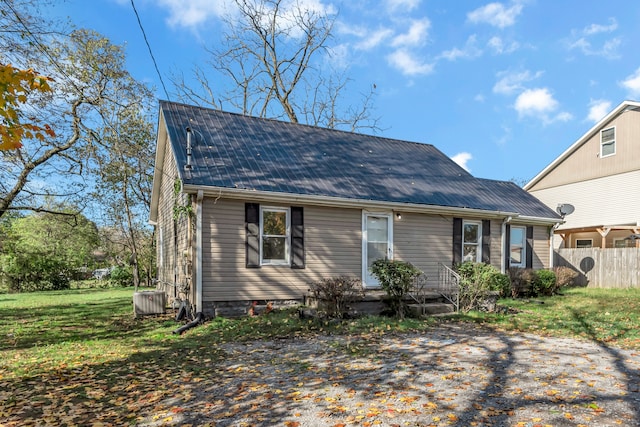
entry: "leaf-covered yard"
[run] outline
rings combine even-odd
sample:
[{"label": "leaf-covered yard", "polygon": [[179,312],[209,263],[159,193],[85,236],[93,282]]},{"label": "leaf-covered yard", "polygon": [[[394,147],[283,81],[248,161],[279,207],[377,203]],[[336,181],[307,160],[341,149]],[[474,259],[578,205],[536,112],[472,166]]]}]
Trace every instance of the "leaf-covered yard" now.
[{"label": "leaf-covered yard", "polygon": [[[131,289],[125,290],[86,290],[23,295],[0,295],[0,426],[56,425],[331,426],[444,426],[448,425],[575,426],[639,425],[640,421],[640,353],[637,348],[620,349],[616,340],[558,338],[505,330],[509,318],[514,329],[538,317],[538,328],[548,332],[552,314],[540,313],[541,305],[560,309],[553,298],[540,303],[519,304],[520,313],[507,316],[473,316],[474,322],[397,320],[369,318],[341,323],[325,323],[298,319],[293,312],[285,312],[238,320],[216,319],[181,336],[171,334],[177,325],[170,316],[135,320],[131,317]],[[587,315],[576,323],[594,330],[605,326],[598,319],[595,328]],[[584,301],[584,294],[563,296],[565,303]],[[619,310],[603,317],[617,316],[626,309],[618,302]]]}]

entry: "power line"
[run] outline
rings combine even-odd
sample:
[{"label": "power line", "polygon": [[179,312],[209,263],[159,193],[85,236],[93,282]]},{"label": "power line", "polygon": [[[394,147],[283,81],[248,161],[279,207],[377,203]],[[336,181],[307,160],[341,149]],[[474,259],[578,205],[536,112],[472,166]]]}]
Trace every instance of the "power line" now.
[{"label": "power line", "polygon": [[149,42],[147,38],[146,33],[141,22],[139,15],[134,3],[134,0],[131,0],[131,4],[135,14],[145,42],[157,73],[164,91],[166,97],[170,102],[170,98],[162,77],[160,72]]}]

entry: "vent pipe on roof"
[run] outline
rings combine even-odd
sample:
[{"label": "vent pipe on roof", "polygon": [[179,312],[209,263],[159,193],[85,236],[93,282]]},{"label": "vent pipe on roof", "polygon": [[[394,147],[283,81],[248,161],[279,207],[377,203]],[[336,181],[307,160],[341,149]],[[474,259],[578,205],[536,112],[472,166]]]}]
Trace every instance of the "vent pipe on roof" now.
[{"label": "vent pipe on roof", "polygon": [[192,168],[191,161],[192,148],[191,139],[192,131],[190,127],[186,127],[187,138],[187,142],[186,153],[187,157],[186,159],[186,163],[184,166],[184,170],[189,172]]}]

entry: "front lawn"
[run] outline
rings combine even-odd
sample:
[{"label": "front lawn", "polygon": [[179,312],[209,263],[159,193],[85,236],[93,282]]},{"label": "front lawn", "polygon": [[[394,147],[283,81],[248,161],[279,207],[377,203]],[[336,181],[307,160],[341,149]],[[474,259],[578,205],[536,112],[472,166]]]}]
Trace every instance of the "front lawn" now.
[{"label": "front lawn", "polygon": [[458,320],[485,323],[503,329],[547,335],[588,339],[623,348],[640,348],[640,289],[596,289],[574,288],[564,290],[563,295],[536,298],[531,300],[516,300],[508,299],[499,301],[501,305],[511,308],[508,314],[474,312],[457,316]]},{"label": "front lawn", "polygon": [[275,340],[294,337],[305,339],[316,336],[347,336],[346,342],[336,342],[334,351],[351,357],[380,358],[378,345],[384,337],[399,337],[408,332],[420,332],[424,336],[440,322],[474,322],[501,329],[594,340],[607,345],[640,349],[640,290],[608,290],[570,289],[563,295],[527,301],[502,300],[500,305],[511,307],[514,314],[476,313],[426,320],[371,317],[339,322],[302,319],[292,310],[239,319],[214,319],[180,336],[172,333],[178,326],[171,315],[133,319],[132,301],[133,289],[83,289],[24,294],[0,294],[0,418],[19,419],[18,423],[5,425],[99,425],[103,422],[118,425],[141,423],[139,413],[153,413],[160,401],[164,402],[185,384],[193,384],[208,377],[212,369],[229,356],[219,348],[222,343],[236,342],[252,344],[263,339]]}]

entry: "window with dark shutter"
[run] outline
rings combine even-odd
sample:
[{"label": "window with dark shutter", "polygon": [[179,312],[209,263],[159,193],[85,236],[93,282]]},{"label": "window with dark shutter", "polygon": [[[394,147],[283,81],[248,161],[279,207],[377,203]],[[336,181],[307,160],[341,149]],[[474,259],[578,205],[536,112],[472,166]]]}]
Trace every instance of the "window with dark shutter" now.
[{"label": "window with dark shutter", "polygon": [[490,224],[490,220],[482,220],[482,252],[481,254],[482,258],[482,262],[486,264],[490,264],[491,260],[490,255],[491,237]]},{"label": "window with dark shutter", "polygon": [[533,226],[528,226],[526,229],[526,268],[533,268]]},{"label": "window with dark shutter", "polygon": [[245,243],[246,263],[246,268],[260,268],[260,260],[260,208],[259,204],[253,203],[245,203],[245,227],[246,239]]},{"label": "window with dark shutter", "polygon": [[291,268],[296,269],[305,269],[305,257],[304,234],[304,222],[303,207],[291,207]]},{"label": "window with dark shutter", "polygon": [[461,218],[454,218],[453,221],[453,266],[460,264],[462,261],[462,226],[463,222]]}]

